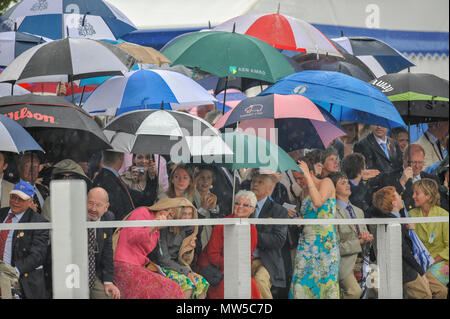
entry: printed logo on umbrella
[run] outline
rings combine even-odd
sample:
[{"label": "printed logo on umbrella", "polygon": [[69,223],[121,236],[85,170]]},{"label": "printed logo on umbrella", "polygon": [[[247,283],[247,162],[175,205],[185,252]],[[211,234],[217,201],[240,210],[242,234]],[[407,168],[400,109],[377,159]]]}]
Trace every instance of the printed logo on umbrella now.
[{"label": "printed logo on umbrella", "polygon": [[306,92],[307,88],[307,86],[301,85],[300,85],[296,87],[292,90],[293,94],[297,94],[302,95]]},{"label": "printed logo on umbrella", "polygon": [[380,88],[383,93],[389,92],[394,90],[394,89],[391,84],[388,83],[380,80],[379,80],[376,79],[371,82],[370,83],[375,86],[379,88]]},{"label": "printed logo on umbrella", "polygon": [[242,114],[241,117],[241,118],[244,117],[252,116],[256,114],[262,114],[263,108],[264,106],[261,104],[252,104],[244,109],[244,110],[246,114]]},{"label": "printed logo on umbrella", "polygon": [[4,114],[6,116],[16,121],[27,118],[29,119],[33,119],[33,118],[38,121],[42,121],[47,123],[56,124],[54,116],[50,116],[45,114],[38,113],[34,113],[30,112],[26,106],[19,111],[11,112]]},{"label": "printed logo on umbrella", "polygon": [[235,66],[231,66],[230,65],[229,70],[231,74],[236,74],[237,72],[237,67]]}]

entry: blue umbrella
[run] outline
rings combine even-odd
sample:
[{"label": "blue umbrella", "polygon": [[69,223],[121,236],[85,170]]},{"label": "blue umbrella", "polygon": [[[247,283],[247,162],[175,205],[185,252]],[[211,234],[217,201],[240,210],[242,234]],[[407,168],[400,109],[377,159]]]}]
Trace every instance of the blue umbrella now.
[{"label": "blue umbrella", "polygon": [[4,31],[11,31],[17,28],[17,31],[38,34],[53,39],[60,39],[69,36],[74,38],[110,39],[115,40],[128,33],[137,30],[135,26],[126,16],[115,7],[106,1],[98,0],[37,0],[23,0],[18,3],[6,11],[0,18],[0,29]]},{"label": "blue umbrella", "polygon": [[13,120],[6,116],[0,114],[0,151],[4,151],[18,153],[26,151],[30,151],[35,150],[39,151],[44,152],[42,148],[39,145],[27,131],[19,124]]},{"label": "blue umbrella", "polygon": [[275,94],[299,94],[308,98],[331,113],[336,120],[344,122],[353,122],[377,125],[389,128],[400,126],[406,126],[398,111],[389,99],[378,89],[367,83],[347,75],[338,72],[324,71],[305,71],[284,77],[272,86],[260,93],[260,95]]}]

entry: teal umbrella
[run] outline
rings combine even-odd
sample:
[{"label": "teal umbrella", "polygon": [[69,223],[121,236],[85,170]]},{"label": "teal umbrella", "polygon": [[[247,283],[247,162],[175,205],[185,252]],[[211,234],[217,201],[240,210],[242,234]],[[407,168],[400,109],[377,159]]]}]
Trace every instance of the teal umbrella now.
[{"label": "teal umbrella", "polygon": [[275,172],[283,172],[287,170],[295,170],[301,172],[301,171],[295,161],[282,149],[277,145],[263,138],[238,132],[228,132],[222,133],[222,137],[227,145],[232,149],[234,155],[227,155],[222,158],[223,159],[222,163],[215,163],[218,165],[234,170],[245,168],[259,168],[269,170]]}]

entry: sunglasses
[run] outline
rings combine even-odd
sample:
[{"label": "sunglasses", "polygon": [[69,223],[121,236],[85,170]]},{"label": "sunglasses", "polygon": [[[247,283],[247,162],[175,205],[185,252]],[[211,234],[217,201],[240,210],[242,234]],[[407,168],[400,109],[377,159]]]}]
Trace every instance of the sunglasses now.
[{"label": "sunglasses", "polygon": [[240,207],[240,206],[248,208],[251,207],[255,207],[249,204],[236,202],[235,201],[234,205]]}]

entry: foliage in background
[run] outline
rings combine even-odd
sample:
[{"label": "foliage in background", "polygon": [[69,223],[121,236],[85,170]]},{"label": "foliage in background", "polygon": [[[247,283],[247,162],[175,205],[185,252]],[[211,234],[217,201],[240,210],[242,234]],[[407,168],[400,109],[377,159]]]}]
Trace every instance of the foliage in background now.
[{"label": "foliage in background", "polygon": [[14,3],[16,3],[20,0],[0,0],[0,15],[4,13],[9,6]]}]

